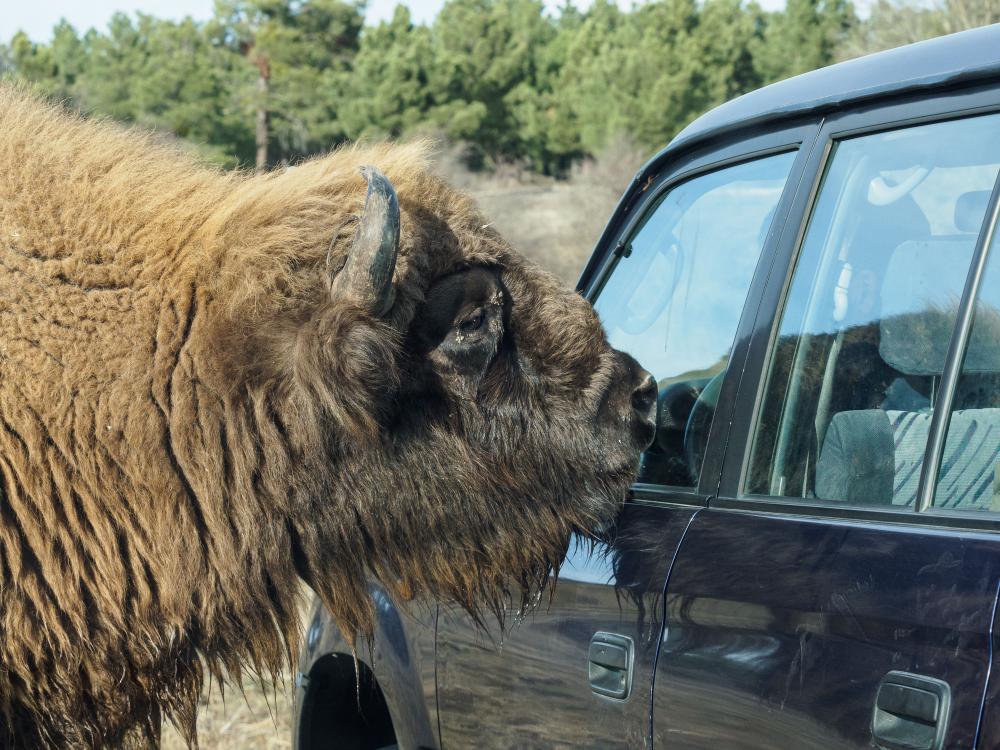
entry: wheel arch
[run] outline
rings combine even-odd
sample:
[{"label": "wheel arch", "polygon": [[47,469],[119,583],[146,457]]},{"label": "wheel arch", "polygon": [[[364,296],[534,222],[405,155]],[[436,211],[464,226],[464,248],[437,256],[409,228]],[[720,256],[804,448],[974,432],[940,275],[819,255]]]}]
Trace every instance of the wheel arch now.
[{"label": "wheel arch", "polygon": [[296,750],[379,750],[396,746],[395,730],[384,692],[370,666],[352,654],[335,652],[323,655],[313,663],[308,673],[299,677],[300,705],[295,731]]}]

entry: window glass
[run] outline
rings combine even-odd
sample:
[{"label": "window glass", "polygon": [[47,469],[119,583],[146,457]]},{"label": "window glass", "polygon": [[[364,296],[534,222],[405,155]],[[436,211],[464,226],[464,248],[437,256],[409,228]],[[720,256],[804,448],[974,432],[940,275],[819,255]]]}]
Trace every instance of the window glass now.
[{"label": "window glass", "polygon": [[[934,497],[934,506],[951,510],[1000,511],[1000,474],[997,470],[1000,459],[1000,263],[997,259],[997,243],[995,239],[981,282],[962,369],[955,391],[951,414]],[[983,201],[988,198],[989,191],[984,191]]]},{"label": "window glass", "polygon": [[869,505],[912,506],[915,500],[925,446],[958,304],[1000,160],[1000,139],[995,138],[1000,117],[991,115],[895,130],[841,141],[834,149],[803,242],[778,331],[758,420],[746,490],[752,493]]},{"label": "window glass", "polygon": [[628,256],[619,261],[594,304],[604,323],[612,345],[633,355],[657,379],[659,386],[658,431],[653,445],[644,456],[639,481],[686,487],[696,486],[710,426],[744,302],[771,220],[795,154],[785,153],[730,167],[691,179],[670,190],[650,211],[630,240]]}]

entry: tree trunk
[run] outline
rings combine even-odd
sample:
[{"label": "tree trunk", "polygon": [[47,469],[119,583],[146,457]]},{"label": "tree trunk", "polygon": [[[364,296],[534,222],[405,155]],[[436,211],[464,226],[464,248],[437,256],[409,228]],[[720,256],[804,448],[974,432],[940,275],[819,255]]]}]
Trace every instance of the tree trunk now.
[{"label": "tree trunk", "polygon": [[257,57],[256,62],[259,73],[257,83],[258,102],[256,116],[256,171],[263,171],[267,168],[268,160],[268,150],[269,128],[268,96],[270,72],[268,58],[262,55]]}]

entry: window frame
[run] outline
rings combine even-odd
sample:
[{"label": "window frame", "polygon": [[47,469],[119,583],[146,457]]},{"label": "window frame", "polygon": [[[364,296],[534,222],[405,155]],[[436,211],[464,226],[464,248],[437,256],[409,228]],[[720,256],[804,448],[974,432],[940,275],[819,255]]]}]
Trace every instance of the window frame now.
[{"label": "window frame", "polygon": [[671,156],[661,169],[648,177],[639,196],[628,205],[620,205],[609,222],[610,231],[605,232],[594,251],[592,260],[578,284],[579,292],[593,304],[617,266],[626,256],[624,251],[629,240],[666,193],[683,183],[700,176],[761,158],[791,152],[795,155],[757,262],[741,313],[730,355],[730,366],[724,379],[708,440],[697,487],[639,483],[632,484],[630,498],[644,503],[706,506],[718,490],[733,404],[742,374],[747,345],[741,334],[748,320],[755,318],[762,293],[774,261],[775,241],[784,229],[788,211],[808,162],[807,157],[819,131],[820,118],[812,116],[734,134],[724,140],[694,145]]},{"label": "window frame", "polygon": [[[920,508],[926,496],[932,498],[937,483],[936,468],[927,464],[933,451],[940,456],[951,410],[946,415],[942,407],[950,406],[976,299],[969,297],[970,291],[978,291],[978,280],[989,256],[989,246],[980,247],[992,237],[1000,218],[998,177],[977,243],[961,302],[945,368],[955,369],[948,404],[945,404],[943,388],[933,415],[915,507],[878,508],[810,499],[755,494],[744,491],[750,470],[753,439],[759,424],[769,368],[777,341],[778,331],[807,228],[837,141],[920,125],[1000,112],[1000,83],[961,87],[929,95],[926,93],[895,96],[829,114],[820,125],[817,140],[803,177],[811,183],[810,189],[801,191],[785,222],[796,231],[786,231],[776,250],[775,262],[784,263],[785,271],[774,273],[763,293],[760,312],[752,331],[741,398],[736,400],[730,444],[724,463],[717,497],[711,498],[711,507],[772,513],[1000,531],[1000,513]],[[925,473],[933,467],[936,475],[929,480]],[[967,320],[961,313],[968,308]]]},{"label": "window frame", "polygon": [[963,517],[970,514],[995,513],[1000,520],[1000,512],[977,510],[973,511],[937,508],[934,504],[941,462],[950,426],[955,392],[961,374],[974,320],[982,279],[995,242],[997,222],[1000,217],[1000,174],[998,174],[991,193],[972,257],[949,346],[941,381],[938,402],[933,412],[913,512],[920,514],[945,515]]}]

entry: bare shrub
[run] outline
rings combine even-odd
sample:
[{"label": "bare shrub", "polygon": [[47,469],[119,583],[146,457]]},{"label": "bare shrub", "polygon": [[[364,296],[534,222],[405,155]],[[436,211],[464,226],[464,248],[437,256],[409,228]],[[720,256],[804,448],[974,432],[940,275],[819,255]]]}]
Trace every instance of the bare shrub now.
[{"label": "bare shrub", "polygon": [[589,187],[608,189],[618,197],[625,191],[634,175],[650,155],[647,150],[640,146],[627,134],[621,134],[614,139],[594,158],[587,159],[575,165],[570,174],[570,182],[577,185],[585,185]]},{"label": "bare shrub", "polygon": [[505,163],[496,165],[493,171],[474,172],[467,168],[463,146],[451,144],[441,145],[436,156],[436,171],[452,184],[470,193],[496,228],[521,252],[569,283],[575,282],[618,200],[648,155],[625,136],[612,141],[598,156],[575,165],[566,180],[556,180],[529,172],[522,163]]},{"label": "bare shrub", "polygon": [[869,17],[855,27],[838,51],[837,57],[842,60],[857,57],[947,34],[1000,22],[1000,7],[995,0],[931,0],[925,3],[914,0],[877,0],[870,8]]}]

